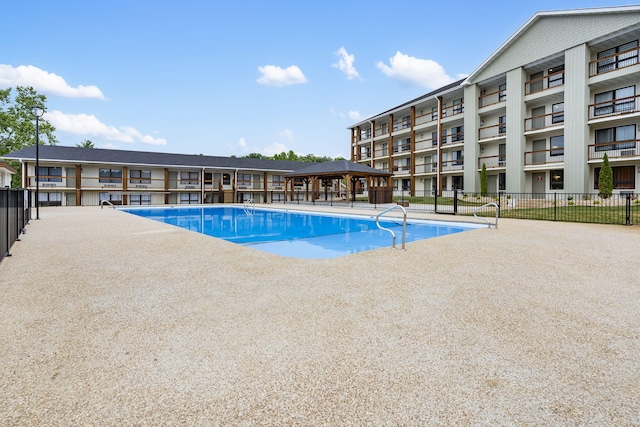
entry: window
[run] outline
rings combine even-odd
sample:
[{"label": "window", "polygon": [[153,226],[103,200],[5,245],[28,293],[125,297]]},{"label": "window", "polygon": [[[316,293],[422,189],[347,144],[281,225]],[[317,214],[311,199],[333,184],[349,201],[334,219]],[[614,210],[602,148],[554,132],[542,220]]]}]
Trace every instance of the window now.
[{"label": "window", "polygon": [[410,179],[402,179],[402,191],[410,191]]},{"label": "window", "polygon": [[122,183],[122,169],[112,169],[100,168],[99,171],[99,182],[104,183],[111,184]]},{"label": "window", "polygon": [[622,45],[599,52],[597,55],[598,62],[597,63],[597,74],[612,71],[619,68],[623,68],[638,63],[638,41],[637,40]]},{"label": "window", "polygon": [[550,138],[550,156],[557,156],[564,155],[564,135],[560,135],[558,136],[554,136]]},{"label": "window", "polygon": [[438,116],[438,108],[436,107],[432,107],[431,112],[431,117],[433,121],[437,120]]},{"label": "window", "polygon": [[[620,167],[612,167],[613,177],[613,185],[614,189],[635,189],[635,166],[622,166]],[[594,189],[598,190],[599,175],[601,168],[596,168],[594,172],[594,176],[595,180],[594,185]]]},{"label": "window", "polygon": [[553,190],[562,190],[564,187],[564,171],[562,170],[551,170],[550,173],[550,189]]},{"label": "window", "polygon": [[506,116],[500,116],[499,119],[499,126],[498,133],[501,135],[506,133]]},{"label": "window", "polygon": [[251,175],[249,174],[238,174],[237,177],[237,184],[238,188],[243,189],[250,188],[251,184]]},{"label": "window", "polygon": [[180,204],[198,204],[199,202],[199,193],[181,193],[180,196]]},{"label": "window", "polygon": [[432,146],[436,146],[438,145],[437,132],[432,132]]},{"label": "window", "polygon": [[230,185],[231,183],[231,178],[230,174],[226,173],[225,172],[222,176],[222,181],[223,185]]},{"label": "window", "polygon": [[151,195],[147,193],[148,194],[134,194],[130,195],[130,197],[129,201],[130,205],[150,205],[151,203]]},{"label": "window", "polygon": [[464,156],[464,152],[463,150],[453,151],[453,161],[454,159],[453,165],[463,165]]},{"label": "window", "polygon": [[408,128],[411,124],[410,116],[406,116],[402,117],[402,128]]},{"label": "window", "polygon": [[505,166],[506,162],[506,144],[499,144],[499,148],[498,165],[501,166]]},{"label": "window", "polygon": [[454,142],[459,142],[464,141],[464,126],[460,126],[456,127],[452,127],[451,130],[451,141]]},{"label": "window", "polygon": [[283,176],[281,175],[273,175],[272,178],[272,184],[275,186],[283,186],[284,184]]},{"label": "window", "polygon": [[38,196],[39,206],[62,206],[62,193],[58,192],[40,192]]},{"label": "window", "polygon": [[[62,167],[39,167],[39,170],[37,180],[41,182],[62,182]],[[51,193],[54,194],[56,193]]]},{"label": "window", "polygon": [[[600,129],[595,131],[595,140],[596,144],[595,148],[595,152],[614,150],[631,149],[635,148],[636,142],[636,125],[627,125],[613,128]],[[613,142],[620,142],[615,144],[608,144]]]},{"label": "window", "polygon": [[464,101],[463,98],[461,98],[453,101],[453,113],[454,115],[459,114],[464,112],[464,108],[463,105]]},{"label": "window", "polygon": [[151,184],[151,170],[130,170],[130,183],[135,184]]},{"label": "window", "polygon": [[498,187],[499,191],[503,191],[506,190],[506,173],[499,173],[498,176]]},{"label": "window", "polygon": [[558,86],[564,84],[564,64],[554,67],[548,69],[548,87],[550,88]]},{"label": "window", "polygon": [[184,172],[180,172],[180,183],[188,185],[199,184],[199,172],[186,172],[182,171]]},{"label": "window", "polygon": [[506,94],[507,96],[506,88],[506,84],[500,84],[498,90],[499,88],[499,93],[498,98],[499,102],[507,100],[506,99]]},{"label": "window", "polygon": [[121,205],[122,203],[122,195],[118,193],[113,194],[111,193],[106,192],[102,192],[100,193],[99,194],[99,200],[100,202],[104,201],[108,201],[112,203],[114,205]]},{"label": "window", "polygon": [[452,189],[455,190],[463,190],[463,176],[452,176]]},{"label": "window", "polygon": [[544,87],[543,86],[544,81],[543,78],[543,71],[538,72],[530,74],[529,93],[533,93],[537,92],[542,91]]},{"label": "window", "polygon": [[594,110],[594,116],[596,117],[635,111],[635,85],[614,90],[596,94],[594,98],[595,105]]},{"label": "window", "polygon": [[560,102],[562,103],[557,103],[552,105],[552,123],[554,124],[563,123],[564,121],[564,102]]}]

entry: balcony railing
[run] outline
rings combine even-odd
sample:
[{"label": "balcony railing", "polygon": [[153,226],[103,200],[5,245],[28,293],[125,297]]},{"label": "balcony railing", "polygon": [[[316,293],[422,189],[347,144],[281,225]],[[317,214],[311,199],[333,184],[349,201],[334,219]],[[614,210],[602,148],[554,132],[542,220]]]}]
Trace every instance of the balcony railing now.
[{"label": "balcony railing", "polygon": [[455,159],[453,160],[443,161],[443,171],[448,171],[463,170],[464,166],[464,159]]},{"label": "balcony railing", "polygon": [[438,166],[437,162],[431,162],[429,163],[424,163],[416,164],[415,167],[415,172],[416,174],[429,173],[434,173],[438,171]]},{"label": "balcony railing", "polygon": [[547,164],[564,162],[564,148],[557,148],[556,149],[552,149],[531,151],[525,152],[525,166],[532,165],[542,165]]},{"label": "balcony railing", "polygon": [[360,141],[366,140],[371,138],[371,132],[369,129],[368,131],[362,132],[360,134]]},{"label": "balcony railing", "polygon": [[626,114],[635,113],[640,111],[640,95],[617,99],[589,105],[589,119],[594,119]]},{"label": "balcony railing", "polygon": [[526,118],[524,123],[525,125],[525,132],[543,129],[550,127],[558,126],[564,124],[564,111],[560,111],[562,112],[557,112],[539,116],[535,116],[530,118]]},{"label": "balcony railing", "polygon": [[614,158],[635,157],[640,156],[640,140],[629,140],[627,141],[617,141],[613,142],[589,145],[589,160],[596,159],[603,159],[605,152],[609,159]]},{"label": "balcony railing", "polygon": [[389,129],[388,126],[384,126],[386,127],[376,129],[375,131],[375,135],[376,137],[379,136],[386,135],[389,133]]},{"label": "balcony railing", "polygon": [[495,104],[506,101],[506,90],[501,90],[483,95],[479,97],[479,108]]},{"label": "balcony railing", "polygon": [[389,152],[388,148],[381,148],[383,149],[378,149],[374,151],[374,154],[375,158],[388,157],[389,153]]},{"label": "balcony railing", "polygon": [[497,155],[493,156],[478,157],[478,169],[482,168],[483,162],[487,168],[491,168],[504,167],[506,166],[506,155]]},{"label": "balcony railing", "polygon": [[415,120],[415,124],[416,126],[432,122],[436,122],[437,120],[437,114],[433,112],[428,112],[428,113],[418,116],[416,116]]},{"label": "balcony railing", "polygon": [[560,86],[564,84],[564,71],[559,71],[559,72],[550,74],[546,76],[531,80],[525,83],[525,95],[526,95],[543,91],[556,87]]},{"label": "balcony railing", "polygon": [[462,103],[458,104],[454,104],[446,108],[442,111],[442,118],[455,116],[456,115],[464,113],[464,105],[465,104]]},{"label": "balcony railing", "polygon": [[461,133],[451,134],[452,135],[447,135],[446,138],[443,138],[442,145],[453,144],[460,144],[464,143],[464,134],[462,131]]},{"label": "balcony railing", "polygon": [[393,125],[393,131],[395,131],[403,129],[407,129],[411,127],[411,120],[407,118],[402,118],[404,119],[400,119],[394,120]]},{"label": "balcony railing", "polygon": [[479,140],[487,139],[490,138],[501,137],[506,135],[506,124],[499,124],[480,128],[479,131]]},{"label": "balcony railing", "polygon": [[639,48],[634,48],[632,49],[590,62],[589,67],[589,77],[590,77],[624,68],[638,64],[639,52]]}]

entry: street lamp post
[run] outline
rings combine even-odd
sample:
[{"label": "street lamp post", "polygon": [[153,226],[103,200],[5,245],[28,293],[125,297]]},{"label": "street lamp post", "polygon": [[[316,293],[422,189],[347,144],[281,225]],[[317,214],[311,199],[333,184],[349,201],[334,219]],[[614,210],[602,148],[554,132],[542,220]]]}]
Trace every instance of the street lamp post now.
[{"label": "street lamp post", "polygon": [[35,118],[36,122],[35,132],[36,136],[36,163],[35,167],[36,171],[35,175],[36,179],[36,219],[39,220],[39,119],[44,113],[44,109],[39,106],[33,106],[32,109],[32,113]]}]

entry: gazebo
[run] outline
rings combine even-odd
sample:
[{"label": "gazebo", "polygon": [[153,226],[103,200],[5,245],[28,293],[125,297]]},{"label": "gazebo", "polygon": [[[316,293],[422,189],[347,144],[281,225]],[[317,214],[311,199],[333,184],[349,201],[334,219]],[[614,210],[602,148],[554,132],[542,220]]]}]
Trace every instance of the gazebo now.
[{"label": "gazebo", "polygon": [[[329,188],[331,188],[334,180],[344,181],[346,188],[345,194],[351,194],[355,202],[356,187],[359,182],[365,181],[369,190],[380,188],[385,188],[391,190],[389,180],[393,174],[388,172],[345,160],[337,160],[337,161],[318,163],[312,163],[307,167],[299,169],[294,172],[284,175],[285,181],[285,200],[289,194],[290,200],[294,201],[295,187],[295,180],[301,180],[305,185],[305,199],[309,201],[310,189],[314,198],[320,195],[320,184],[323,183],[325,200],[328,199]],[[388,194],[389,201],[377,200],[378,203],[391,201],[391,191],[386,191],[381,194]],[[345,197],[346,202],[349,203],[349,197]]]}]

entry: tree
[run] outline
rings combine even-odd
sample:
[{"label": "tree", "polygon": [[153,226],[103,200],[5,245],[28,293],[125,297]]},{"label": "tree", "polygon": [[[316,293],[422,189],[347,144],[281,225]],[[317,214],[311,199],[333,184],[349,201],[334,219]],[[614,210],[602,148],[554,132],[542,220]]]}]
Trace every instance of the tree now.
[{"label": "tree", "polygon": [[269,157],[259,153],[251,153],[242,157],[249,158],[266,159],[270,158]]},{"label": "tree", "polygon": [[95,148],[94,145],[94,144],[91,140],[85,139],[80,143],[76,144],[76,147],[83,148]]},{"label": "tree", "polygon": [[486,165],[487,164],[483,163],[480,175],[480,188],[481,196],[483,196],[484,197],[488,195],[488,181],[487,176]]},{"label": "tree", "polygon": [[[32,87],[25,87],[17,86],[15,98],[12,99],[12,88],[0,90],[0,156],[34,145],[36,141],[35,128],[35,119],[33,112],[33,107],[39,107],[46,111],[46,96],[38,94]],[[39,117],[39,143],[54,145],[58,142],[54,134],[55,128],[43,117]],[[21,174],[17,173],[13,177],[12,186],[18,187]],[[20,164],[8,161],[16,170],[20,171]]]},{"label": "tree", "polygon": [[612,195],[613,191],[613,174],[612,169],[609,163],[607,154],[605,152],[602,166],[600,170],[598,181],[599,196],[604,199],[608,198]]}]

